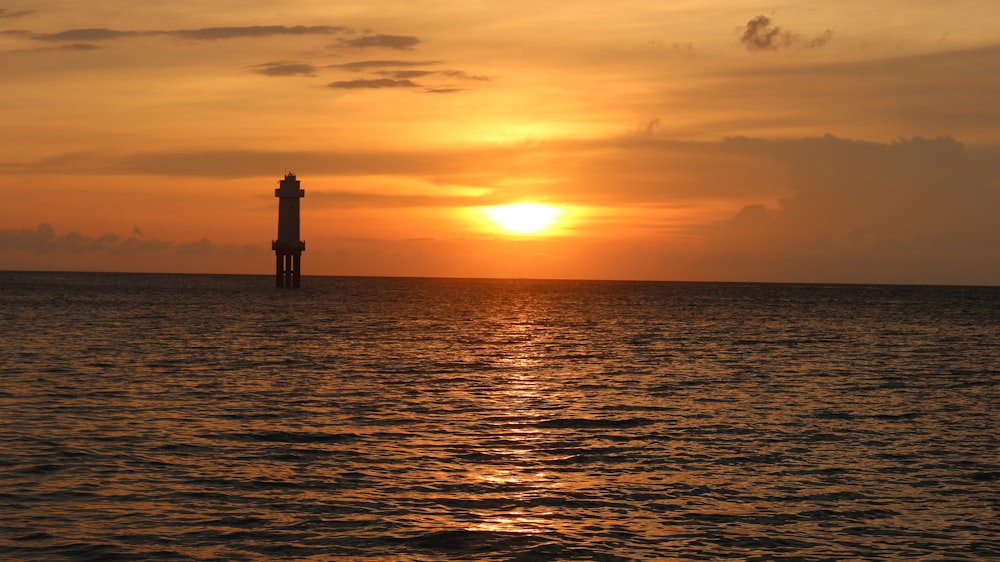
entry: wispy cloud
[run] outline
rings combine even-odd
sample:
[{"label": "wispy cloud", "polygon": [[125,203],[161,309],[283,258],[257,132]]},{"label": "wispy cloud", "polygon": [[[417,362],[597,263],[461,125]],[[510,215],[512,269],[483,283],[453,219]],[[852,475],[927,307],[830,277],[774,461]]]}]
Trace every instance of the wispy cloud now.
[{"label": "wispy cloud", "polygon": [[328,84],[328,87],[338,89],[372,89],[395,88],[415,88],[420,86],[408,79],[399,79],[381,78],[379,79],[359,79],[344,81],[336,81]]},{"label": "wispy cloud", "polygon": [[438,71],[418,70],[394,70],[392,71],[377,71],[376,74],[389,77],[395,79],[401,79],[420,78],[431,75],[438,74]]},{"label": "wispy cloud", "polygon": [[298,25],[296,26],[253,26],[231,27],[214,27],[195,29],[170,31],[165,33],[187,39],[202,40],[210,40],[231,39],[253,37],[263,37],[279,35],[332,35],[348,31],[348,28],[341,26],[306,26]]},{"label": "wispy cloud", "polygon": [[104,28],[84,28],[80,29],[73,29],[52,33],[39,33],[31,34],[30,38],[38,41],[69,42],[92,41],[105,41],[145,35],[156,34],[160,32],[148,32],[126,31]]},{"label": "wispy cloud", "polygon": [[[306,174],[343,177],[390,176],[418,178],[429,183],[468,185],[493,186],[496,179],[544,174],[547,192],[591,204],[652,204],[696,198],[772,201],[821,185],[845,198],[857,188],[859,196],[906,185],[926,185],[931,177],[938,178],[941,197],[952,197],[967,183],[969,190],[1000,197],[1000,155],[995,151],[969,150],[951,139],[923,140],[918,138],[889,144],[846,140],[835,137],[806,138],[778,141],[737,137],[714,142],[677,141],[641,130],[632,135],[599,139],[478,147],[460,150],[254,151],[250,150],[166,152],[119,154],[74,153],[6,167],[12,173],[43,170],[47,173],[114,174],[162,176],[234,178],[267,177],[290,163]],[[846,177],[847,170],[855,170],[858,177]],[[954,187],[947,183],[946,177],[956,178]],[[892,176],[897,180],[880,182]]]},{"label": "wispy cloud", "polygon": [[7,18],[15,18],[22,17],[36,13],[32,10],[11,10],[3,8],[0,8],[0,19]]},{"label": "wispy cloud", "polygon": [[345,69],[357,72],[366,69],[388,67],[397,67],[392,70],[377,70],[373,72],[374,77],[335,81],[327,84],[329,88],[347,90],[380,89],[420,89],[424,93],[446,94],[463,92],[467,90],[451,84],[424,85],[416,83],[414,79],[442,77],[465,81],[490,81],[489,77],[469,74],[463,71],[453,70],[398,69],[400,65],[436,64],[432,63],[406,63],[399,61],[365,61],[335,65],[319,66],[313,64],[290,61],[274,61],[250,66],[252,72],[273,77],[287,77],[291,76],[310,77],[316,76],[322,69]]},{"label": "wispy cloud", "polygon": [[309,174],[349,176],[391,175],[425,177],[465,176],[486,173],[496,170],[508,171],[517,166],[517,159],[525,155],[525,148],[501,148],[483,150],[347,151],[326,151],[304,152],[238,150],[145,152],[121,155],[90,153],[70,153],[23,164],[6,164],[6,169],[15,173],[44,170],[50,173],[115,174],[128,174],[179,177],[204,177],[227,178],[270,177],[275,169],[282,169],[292,162],[298,170],[308,170]]},{"label": "wispy cloud", "polygon": [[823,46],[833,38],[833,30],[827,29],[820,35],[806,41],[802,46],[802,48],[807,49],[818,48]]},{"label": "wispy cloud", "polygon": [[467,90],[451,84],[426,85],[415,83],[412,79],[443,77],[466,81],[490,81],[489,76],[475,75],[459,70],[432,70],[424,68],[416,68],[440,64],[440,61],[367,60],[331,65],[327,68],[348,70],[355,72],[370,71],[381,78],[372,78],[338,81],[328,84],[330,88],[342,89],[421,88],[423,93],[459,93]]},{"label": "wispy cloud", "polygon": [[48,223],[42,223],[36,229],[0,230],[0,250],[16,251],[36,253],[93,254],[104,254],[116,256],[129,256],[156,253],[174,253],[181,256],[198,255],[231,256],[265,254],[266,250],[263,246],[243,245],[218,245],[205,238],[196,242],[176,244],[164,240],[143,238],[141,230],[137,227],[133,227],[133,235],[125,237],[114,233],[109,233],[98,236],[87,236],[75,231],[59,233]]},{"label": "wispy cloud", "polygon": [[278,61],[254,65],[250,67],[252,71],[258,73],[270,76],[315,76],[318,69],[315,65],[305,63],[287,62],[282,62]]},{"label": "wispy cloud", "polygon": [[446,76],[464,80],[483,81],[491,81],[491,77],[480,75],[472,75],[463,71],[455,70],[446,70],[439,73],[440,74]]},{"label": "wispy cloud", "polygon": [[[441,76],[463,80],[470,80],[484,82],[490,81],[489,76],[475,76],[460,70],[381,70],[374,73],[380,76],[384,76],[396,80],[408,80],[411,78],[424,78],[437,76]],[[464,92],[466,88],[460,88],[453,86],[441,86],[426,89],[425,92],[437,94],[450,94],[458,92]]]},{"label": "wispy cloud", "polygon": [[204,41],[280,36],[331,35],[347,32],[348,28],[341,26],[251,26],[217,27],[171,30],[150,30],[142,31],[101,28],[87,28],[71,29],[50,33],[27,33],[27,37],[34,40],[58,42],[69,41],[75,42],[84,41],[108,41],[143,36],[171,36],[189,40]]},{"label": "wispy cloud", "polygon": [[85,51],[96,50],[100,48],[99,46],[93,44],[87,43],[68,43],[70,44],[61,45],[54,48],[56,49],[70,51]]},{"label": "wispy cloud", "polygon": [[440,61],[411,61],[389,60],[367,60],[365,61],[358,61],[347,63],[329,65],[328,68],[336,68],[359,72],[365,71],[378,68],[409,68],[421,66],[439,65]]},{"label": "wispy cloud", "polygon": [[99,45],[92,43],[86,43],[81,42],[77,43],[69,43],[61,44],[57,43],[50,47],[38,47],[27,49],[23,49],[8,51],[8,53],[33,53],[40,52],[63,51],[92,51],[102,49]]},{"label": "wispy cloud", "polygon": [[483,81],[488,81],[492,80],[488,76],[471,75],[463,71],[451,70],[444,70],[440,71],[434,70],[382,70],[374,73],[381,76],[385,76],[396,79],[421,78],[431,76],[441,76],[459,79],[460,80]]},{"label": "wispy cloud", "polygon": [[375,34],[373,35],[366,35],[354,38],[345,38],[340,40],[337,45],[338,47],[361,48],[384,48],[400,50],[410,50],[422,41],[418,37],[412,36],[381,34]]},{"label": "wispy cloud", "polygon": [[818,48],[824,45],[831,39],[833,34],[832,30],[827,29],[820,35],[814,38],[805,40],[799,35],[772,24],[771,18],[761,15],[748,21],[740,38],[741,43],[747,50],[752,52],[785,49],[797,46],[802,49]]},{"label": "wispy cloud", "polygon": [[313,189],[310,193],[313,203],[318,208],[328,207],[340,209],[351,208],[402,208],[425,207],[458,207],[491,205],[500,202],[494,195],[474,196],[411,195],[372,193],[348,191],[326,191]]}]

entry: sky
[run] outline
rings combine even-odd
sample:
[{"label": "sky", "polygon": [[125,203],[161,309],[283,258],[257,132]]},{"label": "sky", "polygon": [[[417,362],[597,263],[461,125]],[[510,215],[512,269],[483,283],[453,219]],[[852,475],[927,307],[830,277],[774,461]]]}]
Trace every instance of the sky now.
[{"label": "sky", "polygon": [[[992,0],[870,0],[755,2],[728,0],[364,0],[173,0],[0,0],[0,269],[271,274],[277,218],[274,190],[287,171],[302,181],[303,275],[344,275],[1000,285],[1000,34],[1000,4]],[[490,208],[519,203],[545,204],[559,211],[553,226],[535,233],[511,232],[490,219]]]}]

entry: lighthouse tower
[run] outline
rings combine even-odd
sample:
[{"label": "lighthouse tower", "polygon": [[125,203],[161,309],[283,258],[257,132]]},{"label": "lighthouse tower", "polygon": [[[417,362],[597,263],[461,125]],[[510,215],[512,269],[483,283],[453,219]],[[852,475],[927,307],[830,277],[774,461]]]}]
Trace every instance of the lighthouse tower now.
[{"label": "lighthouse tower", "polygon": [[276,269],[275,278],[277,287],[300,288],[300,277],[301,255],[305,248],[305,242],[300,239],[300,200],[304,195],[304,190],[300,189],[300,182],[293,173],[287,173],[279,183],[279,188],[275,190],[275,195],[279,200],[279,206],[277,240],[272,241],[272,247],[276,255]]}]

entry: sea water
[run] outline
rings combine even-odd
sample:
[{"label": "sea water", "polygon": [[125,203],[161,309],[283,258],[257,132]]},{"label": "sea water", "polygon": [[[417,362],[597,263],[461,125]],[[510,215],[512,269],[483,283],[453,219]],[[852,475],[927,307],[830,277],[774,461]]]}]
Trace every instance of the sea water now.
[{"label": "sea water", "polygon": [[1000,288],[305,277],[302,290],[274,289],[271,277],[0,272],[0,558],[14,560],[631,560],[979,560],[1000,558]]}]

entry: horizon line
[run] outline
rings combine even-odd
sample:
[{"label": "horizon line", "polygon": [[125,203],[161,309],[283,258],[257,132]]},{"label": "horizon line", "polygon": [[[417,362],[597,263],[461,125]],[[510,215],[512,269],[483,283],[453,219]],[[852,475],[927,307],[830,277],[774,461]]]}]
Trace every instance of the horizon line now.
[{"label": "horizon line", "polygon": [[[582,278],[571,278],[464,276],[343,274],[312,274],[302,276],[304,280],[310,278],[396,279],[423,280],[492,281],[561,282],[602,283],[652,283],[677,284],[772,285],[819,286],[899,287],[978,288],[1000,288],[1000,285],[915,282],[871,282],[849,281],[772,281],[734,280],[680,280],[646,279]],[[227,273],[181,272],[117,271],[83,270],[38,270],[0,269],[0,274],[60,274],[178,276],[249,277],[273,278],[273,274],[263,273]]]}]

